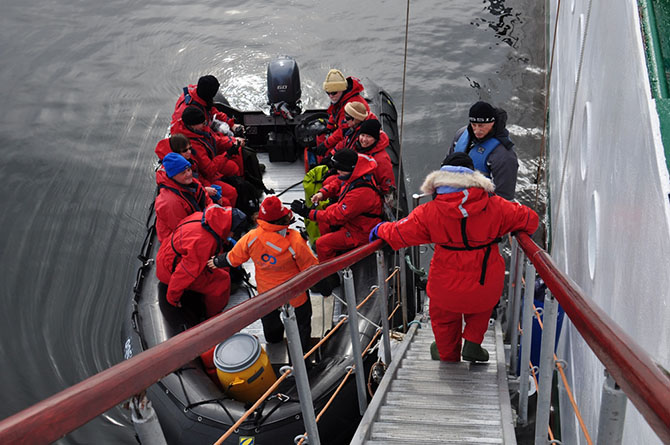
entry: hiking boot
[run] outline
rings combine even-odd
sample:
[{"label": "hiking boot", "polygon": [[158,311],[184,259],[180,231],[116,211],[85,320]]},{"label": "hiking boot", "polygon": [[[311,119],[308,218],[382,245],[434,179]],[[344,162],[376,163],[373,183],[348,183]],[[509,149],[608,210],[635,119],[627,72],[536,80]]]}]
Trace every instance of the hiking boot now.
[{"label": "hiking boot", "polygon": [[462,350],[462,359],[466,361],[477,362],[487,362],[489,359],[489,354],[487,350],[481,347],[481,345],[465,340]]},{"label": "hiking boot", "polygon": [[435,340],[434,342],[431,343],[430,347],[430,351],[431,359],[434,360],[440,360],[440,358],[438,350],[436,344]]}]

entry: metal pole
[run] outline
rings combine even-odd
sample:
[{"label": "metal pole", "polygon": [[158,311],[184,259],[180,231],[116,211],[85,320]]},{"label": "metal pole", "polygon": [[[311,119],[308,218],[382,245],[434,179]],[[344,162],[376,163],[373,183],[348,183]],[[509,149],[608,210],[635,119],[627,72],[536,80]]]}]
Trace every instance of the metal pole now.
[{"label": "metal pole", "polygon": [[526,261],[525,272],[525,288],[522,315],[522,338],[520,368],[519,401],[518,409],[519,421],[521,425],[527,424],[528,416],[529,369],[529,365],[531,352],[532,328],[532,319],[535,284],[535,268],[530,261]]},{"label": "metal pole", "polygon": [[598,445],[607,444],[617,445],[622,443],[625,415],[626,414],[627,398],[625,394],[619,387],[609,373],[605,370],[606,379],[603,383],[599,420],[597,442]]},{"label": "metal pole", "polygon": [[157,416],[152,406],[151,402],[147,397],[145,393],[140,396],[134,396],[130,401],[131,418],[138,438],[143,445],[166,445],[167,443]]},{"label": "metal pole", "polygon": [[360,415],[363,415],[367,407],[367,395],[365,387],[365,374],[362,357],[362,353],[360,339],[360,333],[358,327],[358,319],[356,305],[356,299],[353,275],[351,269],[346,268],[343,273],[345,297],[347,302],[348,322],[351,338],[354,363],[356,367],[355,372],[355,378],[356,380]]},{"label": "metal pole", "polygon": [[524,253],[519,249],[518,250],[516,258],[516,271],[514,295],[511,314],[508,311],[508,319],[511,315],[511,323],[512,325],[510,341],[510,374],[515,375],[518,363],[518,350],[519,332],[518,328],[520,315],[521,299],[523,264]]},{"label": "metal pole", "polygon": [[408,318],[407,305],[407,288],[406,283],[407,279],[406,274],[406,260],[405,262],[406,249],[402,247],[399,251],[401,260],[399,273],[400,273],[400,286],[401,308],[403,324],[403,332],[406,333],[407,331]]},{"label": "metal pole", "polygon": [[310,387],[309,381],[303,355],[299,332],[294,309],[291,305],[286,304],[281,312],[288,343],[288,348],[293,368],[305,429],[308,435],[308,440],[311,445],[320,445],[320,440],[316,420]]},{"label": "metal pole", "polygon": [[378,283],[381,294],[378,298],[381,318],[384,352],[384,359],[387,366],[391,361],[391,350],[389,332],[388,309],[388,285],[386,281],[386,270],[385,259],[383,251],[379,250],[376,253]]},{"label": "metal pole", "polygon": [[537,402],[535,433],[535,445],[548,444],[548,429],[550,414],[551,395],[554,365],[554,353],[558,308],[558,304],[551,292],[547,292],[544,302],[543,318],[543,329],[542,334],[539,371],[540,375]]},{"label": "metal pole", "polygon": [[513,309],[513,304],[514,286],[516,282],[516,277],[518,264],[517,263],[518,244],[516,238],[512,237],[510,245],[511,245],[511,251],[510,270],[508,278],[508,282],[507,303],[501,300],[501,305],[507,313],[505,332],[505,339],[510,339],[511,335],[511,323],[509,317],[510,309]]},{"label": "metal pole", "polygon": [[[418,313],[423,310],[423,304],[421,292],[422,292],[418,284],[420,277],[414,273],[413,277],[416,306],[415,307],[415,313]],[[416,269],[419,270],[421,269],[421,256],[420,245],[411,247],[412,259],[413,264]],[[412,195],[413,201],[413,205],[412,210],[419,206],[422,198],[427,195],[423,194],[416,194],[416,193]]]}]

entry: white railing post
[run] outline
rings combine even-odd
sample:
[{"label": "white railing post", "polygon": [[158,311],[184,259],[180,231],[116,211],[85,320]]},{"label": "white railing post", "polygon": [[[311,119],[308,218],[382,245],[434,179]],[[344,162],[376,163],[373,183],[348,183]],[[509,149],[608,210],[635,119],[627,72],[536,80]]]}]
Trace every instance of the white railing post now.
[{"label": "white railing post", "polygon": [[527,260],[526,264],[525,283],[525,288],[522,313],[522,333],[519,386],[519,400],[518,409],[519,423],[523,425],[527,424],[528,418],[528,403],[529,381],[530,376],[529,369],[530,364],[532,332],[533,331],[532,320],[535,285],[535,268],[531,262]]},{"label": "white railing post", "polygon": [[387,366],[391,361],[391,349],[389,333],[388,308],[388,284],[386,280],[387,271],[386,270],[384,253],[381,249],[376,252],[377,270],[378,290],[381,294],[378,299],[381,318],[384,352],[384,359]]},{"label": "white railing post", "polygon": [[597,441],[597,445],[617,445],[622,443],[624,423],[627,403],[627,397],[606,370],[602,389]]},{"label": "white railing post", "polygon": [[288,345],[289,353],[293,368],[299,400],[303,417],[304,426],[308,436],[308,441],[310,445],[320,445],[320,439],[314,409],[309,381],[305,364],[299,332],[294,309],[290,304],[285,304],[281,312],[281,317],[284,324]]},{"label": "white railing post", "polygon": [[551,395],[554,366],[554,352],[557,322],[558,303],[548,290],[544,302],[544,307],[542,320],[543,324],[539,369],[540,377],[538,390],[535,431],[535,445],[542,445],[548,443],[548,428],[550,416]]},{"label": "white railing post", "polygon": [[515,282],[514,293],[511,308],[512,312],[507,314],[512,326],[510,333],[510,365],[509,374],[516,376],[516,372],[518,365],[518,361],[519,323],[521,303],[522,279],[524,253],[517,247]]},{"label": "white railing post", "polygon": [[363,364],[359,330],[358,325],[358,319],[354,281],[353,275],[351,269],[347,268],[343,272],[344,287],[344,291],[347,304],[348,322],[351,339],[353,358],[356,368],[354,373],[357,387],[359,411],[362,416],[367,408],[367,396],[365,384],[365,372]]},{"label": "white railing post", "polygon": [[505,340],[509,340],[511,337],[511,330],[512,330],[510,317],[510,311],[513,310],[513,305],[514,287],[516,283],[516,278],[518,266],[518,262],[517,260],[519,248],[518,247],[518,243],[515,237],[512,237],[510,245],[511,247],[510,269],[508,279],[507,303],[505,304],[501,300],[501,306],[506,313]]}]

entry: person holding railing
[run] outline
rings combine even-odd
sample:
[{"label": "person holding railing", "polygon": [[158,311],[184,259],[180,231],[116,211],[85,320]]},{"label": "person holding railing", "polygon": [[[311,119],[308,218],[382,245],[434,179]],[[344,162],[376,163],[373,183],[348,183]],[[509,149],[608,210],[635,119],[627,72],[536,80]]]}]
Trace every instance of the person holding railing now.
[{"label": "person holding railing", "polygon": [[456,152],[446,158],[442,169],[428,174],[421,188],[424,193],[432,194],[435,199],[416,208],[405,218],[396,222],[383,222],[374,227],[370,233],[370,242],[380,237],[394,249],[415,245],[435,243],[436,247],[431,263],[426,292],[430,298],[429,309],[435,340],[430,349],[433,360],[456,362],[461,360],[485,362],[489,357],[488,351],[481,347],[492,309],[501,297],[504,283],[505,263],[497,248],[502,236],[510,232],[523,231],[532,234],[539,226],[539,216],[530,208],[495,195],[493,182],[475,169],[471,158],[466,153]]}]

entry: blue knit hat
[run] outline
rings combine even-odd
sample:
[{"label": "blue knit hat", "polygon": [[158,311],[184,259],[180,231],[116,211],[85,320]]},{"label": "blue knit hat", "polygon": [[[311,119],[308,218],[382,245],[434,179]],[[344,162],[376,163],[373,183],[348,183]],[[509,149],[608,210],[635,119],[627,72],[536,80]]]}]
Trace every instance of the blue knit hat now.
[{"label": "blue knit hat", "polygon": [[163,159],[162,163],[168,177],[171,178],[180,173],[191,167],[191,163],[180,154],[172,152],[169,152]]}]

